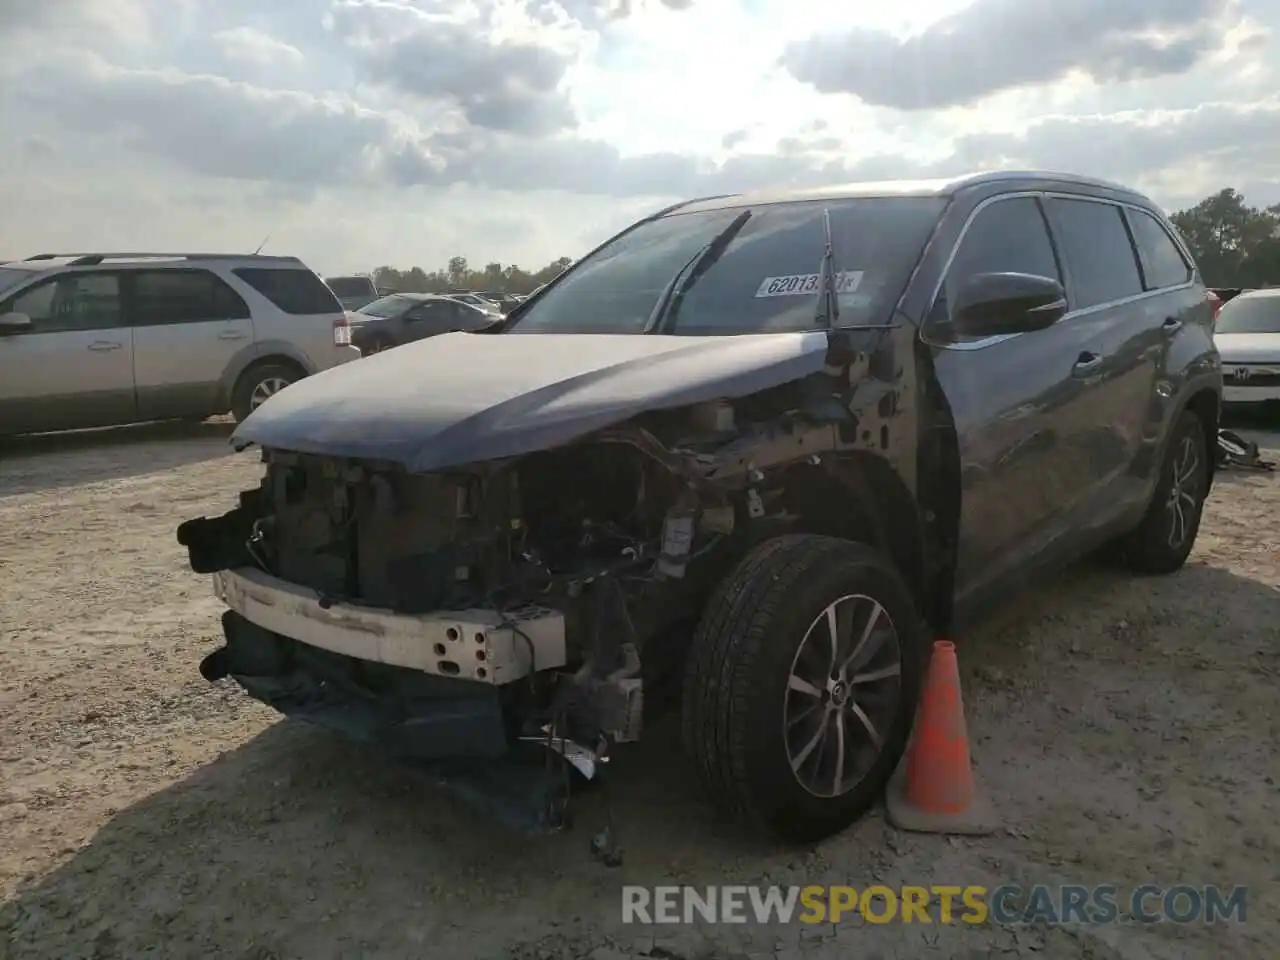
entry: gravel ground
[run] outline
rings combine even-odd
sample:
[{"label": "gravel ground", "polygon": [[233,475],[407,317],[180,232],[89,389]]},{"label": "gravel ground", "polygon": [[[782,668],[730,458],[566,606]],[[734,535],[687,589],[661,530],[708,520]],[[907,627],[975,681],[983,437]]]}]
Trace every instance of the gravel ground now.
[{"label": "gravel ground", "polygon": [[[1186,569],[1170,579],[1135,580],[1091,564],[1076,569],[960,642],[970,729],[978,772],[1005,825],[995,837],[963,840],[897,834],[876,815],[809,852],[763,846],[718,824],[690,793],[669,729],[617,757],[609,798],[627,860],[612,871],[588,857],[587,839],[605,820],[599,793],[582,796],[575,830],[532,841],[508,836],[452,800],[323,733],[282,721],[226,684],[208,685],[196,673],[197,661],[218,643],[218,608],[205,579],[190,573],[172,532],[180,519],[225,511],[260,469],[253,455],[228,452],[225,425],[161,426],[10,443],[0,454],[0,892],[0,957],[328,958],[511,957],[523,960],[856,957],[1272,957],[1279,930],[1280,832],[1275,688],[1280,661],[1280,479],[1275,475],[1224,475],[1213,495],[1197,549]],[[620,924],[620,884],[721,883],[1173,883],[1251,885],[1248,922],[1242,925],[1063,928],[981,926],[669,927],[648,930]]]}]

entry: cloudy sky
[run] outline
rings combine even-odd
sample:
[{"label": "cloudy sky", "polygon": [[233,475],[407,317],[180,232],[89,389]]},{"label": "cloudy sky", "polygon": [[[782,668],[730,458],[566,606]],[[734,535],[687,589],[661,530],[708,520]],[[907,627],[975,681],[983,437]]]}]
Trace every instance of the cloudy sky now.
[{"label": "cloudy sky", "polygon": [[897,0],[891,3],[735,0],[0,0],[0,259],[52,248],[252,250],[270,233],[266,252],[297,254],[321,272],[371,269],[380,264],[438,266],[453,254],[530,266],[581,253],[640,214],[678,198],[778,185],[938,175],[992,167],[1046,167],[1105,176],[1143,187],[1170,209],[1230,184],[1258,203],[1280,202],[1280,0]]}]

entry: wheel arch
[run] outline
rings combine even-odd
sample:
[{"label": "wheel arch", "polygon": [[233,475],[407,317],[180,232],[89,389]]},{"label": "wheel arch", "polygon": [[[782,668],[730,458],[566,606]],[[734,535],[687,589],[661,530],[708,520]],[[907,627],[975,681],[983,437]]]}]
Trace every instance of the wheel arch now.
[{"label": "wheel arch", "polygon": [[248,369],[266,364],[278,364],[299,370],[304,377],[310,375],[317,370],[302,350],[285,341],[264,341],[246,347],[236,354],[226,366],[219,381],[218,406],[220,410],[229,409],[236,384]]},{"label": "wheel arch", "polygon": [[892,560],[926,618],[933,618],[933,590],[924,518],[910,489],[888,460],[875,454],[860,451],[827,458],[818,465],[799,463],[786,468],[783,480],[788,510],[798,517],[799,531],[861,541],[875,547]]},{"label": "wheel arch", "polygon": [[1216,453],[1221,413],[1221,399],[1217,391],[1207,386],[1193,392],[1188,396],[1172,422],[1176,423],[1182,412],[1188,410],[1194,413],[1200,421],[1205,436],[1208,482],[1210,489],[1216,474],[1217,458]]}]

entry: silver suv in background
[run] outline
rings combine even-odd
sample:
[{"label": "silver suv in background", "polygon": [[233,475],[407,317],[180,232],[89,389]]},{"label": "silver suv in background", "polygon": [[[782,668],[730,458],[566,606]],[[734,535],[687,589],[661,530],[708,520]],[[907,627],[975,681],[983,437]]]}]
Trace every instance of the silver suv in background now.
[{"label": "silver suv in background", "polygon": [[345,310],[356,311],[382,296],[378,291],[371,276],[352,275],[326,278],[325,283],[334,293]]},{"label": "silver suv in background", "polygon": [[240,421],[278,391],[301,378],[358,357],[346,315],[331,290],[299,260],[293,257],[176,253],[44,254],[0,266],[0,435],[106,426],[171,418],[201,419],[230,411]]}]

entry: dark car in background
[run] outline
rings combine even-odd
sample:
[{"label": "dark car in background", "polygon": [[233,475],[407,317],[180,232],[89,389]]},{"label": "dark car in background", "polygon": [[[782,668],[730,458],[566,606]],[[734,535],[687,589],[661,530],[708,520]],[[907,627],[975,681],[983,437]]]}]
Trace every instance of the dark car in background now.
[{"label": "dark car in background", "polygon": [[350,314],[352,325],[352,343],[366,355],[379,352],[406,343],[445,333],[456,332],[475,332],[497,323],[499,318],[467,304],[445,296],[413,293],[398,293],[381,297]]}]

